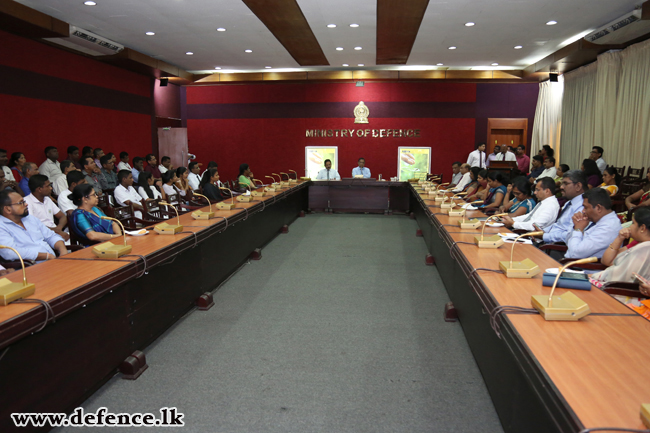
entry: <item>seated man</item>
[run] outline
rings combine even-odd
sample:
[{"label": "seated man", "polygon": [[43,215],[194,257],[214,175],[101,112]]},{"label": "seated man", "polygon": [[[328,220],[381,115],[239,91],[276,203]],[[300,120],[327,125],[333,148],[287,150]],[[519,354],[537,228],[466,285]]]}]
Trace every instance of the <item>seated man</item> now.
[{"label": "seated man", "polygon": [[121,152],[120,153],[120,161],[117,165],[118,172],[120,170],[132,170],[132,168],[130,164],[129,163],[129,155],[127,152],[123,151]]},{"label": "seated man", "polygon": [[[31,260],[39,262],[56,258],[55,249],[62,256],[68,253],[63,240],[58,234],[48,228],[35,217],[30,215],[25,201],[18,193],[7,191],[0,191],[0,244],[11,247],[17,250],[25,260]],[[7,261],[19,260],[17,256],[11,249],[0,249],[0,256]]]},{"label": "seated man", "polygon": [[462,192],[466,186],[472,182],[470,170],[471,170],[471,166],[466,163],[460,165],[459,173],[461,177],[459,181],[455,187],[453,191],[454,193]]},{"label": "seated man", "polygon": [[69,219],[72,213],[77,207],[73,202],[70,195],[76,186],[79,185],[86,184],[85,176],[80,171],[76,170],[68,173],[66,177],[69,188],[59,195],[58,200],[58,205],[62,212],[64,212]]},{"label": "seated man", "polygon": [[461,180],[463,175],[460,171],[461,163],[459,162],[454,162],[452,165],[452,179],[450,185],[447,187],[450,188],[455,187],[460,181]]},{"label": "seated man", "polygon": [[163,156],[161,159],[161,163],[158,167],[159,171],[160,171],[161,175],[170,170],[174,169],[172,164],[171,163],[171,158],[168,156]]},{"label": "seated man", "polygon": [[555,196],[555,183],[553,179],[549,178],[541,178],[536,183],[535,192],[538,202],[531,212],[512,218],[508,216],[503,217],[504,224],[508,227],[530,231],[536,230],[536,226],[542,229],[551,225],[555,222],[560,207],[557,199]]},{"label": "seated man", "polygon": [[538,175],[535,179],[535,181],[540,179],[544,177],[549,177],[555,180],[557,170],[555,166],[556,161],[555,161],[554,157],[548,157],[544,160],[543,165],[544,169],[541,174]]},{"label": "seated man", "polygon": [[341,178],[339,174],[336,170],[331,169],[332,164],[330,159],[325,159],[324,164],[325,168],[319,171],[317,175],[316,180],[340,180]]},{"label": "seated man", "polygon": [[543,163],[544,159],[540,154],[533,156],[532,161],[532,167],[531,171],[527,176],[531,184],[534,183],[534,179],[536,179],[544,170]]},{"label": "seated man", "polygon": [[573,215],[573,230],[568,233],[566,241],[568,249],[564,257],[578,259],[592,257],[602,257],[609,245],[616,239],[621,228],[620,220],[613,210],[610,195],[606,190],[599,188],[594,188],[583,193],[583,200],[584,208],[582,212],[578,212]]},{"label": "seated man", "polygon": [[[147,164],[144,168],[144,171],[148,172],[152,174],[154,179],[154,184],[158,184],[160,187],[162,180],[162,176],[161,172],[158,167],[157,160],[154,154],[149,154],[145,157]],[[135,159],[134,162],[135,165]]]},{"label": "seated man", "polygon": [[51,146],[47,146],[44,151],[47,159],[43,162],[39,168],[39,173],[47,177],[51,182],[55,182],[58,178],[63,176],[63,173],[60,167],[60,164],[58,160],[58,148]]},{"label": "seated man", "polygon": [[72,161],[68,160],[65,160],[60,163],[60,168],[64,175],[59,177],[54,181],[51,180],[54,193],[58,196],[64,192],[68,189],[68,185],[66,176],[69,172],[77,170],[76,169]]},{"label": "seated man", "polygon": [[569,231],[573,229],[573,224],[572,217],[574,213],[583,211],[583,193],[585,192],[587,181],[581,170],[570,170],[563,174],[563,178],[560,187],[561,192],[563,197],[567,200],[554,224],[544,229],[543,241],[547,243],[558,242],[564,242]]},{"label": "seated man", "polygon": [[142,218],[142,213],[143,207],[141,203],[142,198],[139,194],[133,187],[133,178],[132,173],[127,170],[122,170],[117,174],[119,184],[114,191],[114,196],[119,206],[127,206],[132,205],[134,210],[134,216],[137,218]]},{"label": "seated man", "polygon": [[98,196],[102,195],[104,189],[108,189],[108,186],[106,180],[100,170],[95,163],[94,159],[90,157],[83,157],[82,160],[82,165],[84,168],[82,172],[85,176],[86,182],[92,186]]},{"label": "seated man", "polygon": [[[46,176],[39,174],[31,177],[29,183],[31,194],[25,197],[26,202],[32,215],[37,218],[47,227],[55,232],[66,241],[69,240],[69,234],[64,231],[67,225],[67,217],[51,199],[52,189],[52,184]],[[58,224],[54,221],[56,217]]]},{"label": "seated man", "polygon": [[[131,169],[132,175],[134,179],[139,179],[139,174],[144,171],[144,158],[140,157],[136,157],[134,158],[133,159],[133,168]],[[118,182],[119,184],[119,179]]]},{"label": "seated man", "polygon": [[363,176],[363,178],[370,178],[371,174],[370,169],[368,169],[365,165],[365,159],[363,158],[359,158],[358,161],[358,167],[355,167],[352,171],[352,177],[359,176]]},{"label": "seated man", "polygon": [[95,148],[93,151],[93,153],[94,161],[97,167],[101,167],[101,163],[100,159],[103,155],[104,157],[104,151],[100,148]]},{"label": "seated man", "polygon": [[25,195],[31,194],[28,183],[30,177],[39,173],[38,167],[35,163],[27,162],[23,166],[23,174],[22,178],[19,183],[20,188]]},{"label": "seated man", "polygon": [[195,191],[199,190],[199,187],[202,179],[199,174],[200,170],[200,166],[195,162],[191,162],[188,167],[190,172],[187,179],[191,188]]},{"label": "seated man", "polygon": [[114,170],[114,164],[111,157],[107,155],[105,155],[100,158],[100,162],[102,166],[100,170],[102,175],[103,175],[106,182],[107,189],[115,189],[118,183],[117,180],[117,175]]},{"label": "seated man", "polygon": [[0,170],[0,190],[8,190],[16,192],[20,194],[21,195],[23,195],[23,193],[17,182],[6,179],[5,174],[3,170]]}]

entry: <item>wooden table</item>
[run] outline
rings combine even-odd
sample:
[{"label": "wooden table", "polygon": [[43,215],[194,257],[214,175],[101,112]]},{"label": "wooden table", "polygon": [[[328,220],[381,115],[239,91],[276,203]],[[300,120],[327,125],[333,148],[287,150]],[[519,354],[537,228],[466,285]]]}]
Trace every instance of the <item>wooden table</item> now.
[{"label": "wooden table", "polygon": [[[461,229],[456,225],[460,218],[442,215],[438,204],[420,191],[416,185],[411,185],[412,194],[410,206],[457,312],[466,337],[484,378],[505,431],[510,432],[577,432],[584,428],[607,427],[644,428],[639,417],[640,404],[650,402],[650,381],[643,372],[650,363],[650,349],[643,344],[650,339],[650,323],[605,293],[594,288],[590,291],[573,291],[589,304],[592,314],[577,322],[547,322],[539,314],[501,314],[499,322],[500,337],[490,326],[489,313],[499,306],[508,305],[531,308],[531,294],[549,294],[551,288],[541,286],[542,273],[531,279],[507,279],[504,274],[474,269],[479,268],[498,269],[498,261],[510,259],[511,243],[496,249],[484,249],[457,242],[472,242],[479,230]],[[532,245],[516,245],[514,260],[529,258],[543,269],[557,267],[558,263]],[[486,228],[486,235],[508,230],[504,228]],[[466,218],[484,216],[480,211],[468,211]],[[567,290],[557,289],[559,296]]]},{"label": "wooden table", "polygon": [[313,181],[309,189],[309,209],[313,211],[381,213],[389,214],[394,212],[403,213],[408,210],[410,192],[407,182],[376,181],[375,179],[343,179],[339,181]]}]

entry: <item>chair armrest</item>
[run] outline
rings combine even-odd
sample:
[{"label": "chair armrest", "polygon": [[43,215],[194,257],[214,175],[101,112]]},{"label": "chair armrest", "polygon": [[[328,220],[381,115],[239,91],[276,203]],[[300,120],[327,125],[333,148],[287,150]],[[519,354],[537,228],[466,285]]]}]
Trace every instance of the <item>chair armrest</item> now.
[{"label": "chair armrest", "polygon": [[601,288],[603,291],[611,295],[615,295],[631,297],[642,298],[649,298],[640,292],[638,283],[625,282],[617,281],[612,281],[604,284]]},{"label": "chair armrest", "polygon": [[544,244],[539,247],[540,250],[545,251],[556,251],[565,252],[569,249],[568,248],[565,244],[555,243],[547,243],[549,244]]}]

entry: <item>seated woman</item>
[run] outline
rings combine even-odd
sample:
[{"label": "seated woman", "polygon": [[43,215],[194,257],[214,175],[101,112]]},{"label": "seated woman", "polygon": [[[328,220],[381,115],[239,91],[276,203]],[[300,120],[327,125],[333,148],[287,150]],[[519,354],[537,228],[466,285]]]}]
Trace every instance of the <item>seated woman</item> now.
[{"label": "seated woman", "polygon": [[204,172],[203,176],[200,183],[200,187],[202,188],[203,194],[207,197],[212,201],[220,201],[224,199],[219,188],[217,185],[219,178],[218,170],[215,168],[210,168]]},{"label": "seated woman", "polygon": [[650,172],[649,170],[646,177],[647,181],[643,186],[643,187],[633,194],[627,197],[625,201],[625,204],[628,210],[632,210],[640,206],[650,206]]},{"label": "seated woman", "polygon": [[[505,205],[500,206],[499,213],[508,212],[511,218],[526,214],[532,210],[535,207],[536,203],[535,199],[531,197],[531,186],[525,177],[521,176],[514,179],[513,183],[508,185],[506,194],[504,198]],[[509,200],[510,196],[515,197],[511,200]]]},{"label": "seated woman", "polygon": [[504,199],[507,189],[508,179],[501,174],[501,172],[493,171],[488,173],[488,179],[487,183],[489,187],[489,191],[484,199],[484,203],[479,207],[483,209],[497,209],[504,203]]},{"label": "seated woman", "polygon": [[138,181],[138,192],[142,198],[146,200],[151,199],[161,199],[162,197],[160,192],[154,185],[154,181],[152,173],[144,171],[139,174]]},{"label": "seated woman", "polygon": [[26,161],[24,154],[20,152],[13,152],[9,161],[9,166],[11,170],[15,180],[18,184],[22,178],[22,174],[23,166]]},{"label": "seated woman", "polygon": [[101,209],[97,207],[98,201],[98,197],[92,186],[88,184],[80,184],[75,187],[69,197],[77,207],[72,213],[71,220],[71,227],[77,237],[81,239],[84,243],[89,243],[106,241],[123,236],[119,223],[110,220],[100,219],[106,216]]},{"label": "seated woman", "polygon": [[[466,202],[472,202],[478,200],[484,200],[487,192],[488,192],[487,186],[488,180],[487,178],[488,174],[487,170],[483,169],[476,174],[476,179],[477,185],[474,191],[468,191]],[[474,173],[474,170],[471,171]]]},{"label": "seated woman", "polygon": [[599,187],[607,190],[610,194],[610,196],[614,196],[618,193],[619,189],[618,184],[620,183],[621,177],[617,170],[613,167],[610,166],[605,169],[602,175],[603,183]]},{"label": "seated woman", "polygon": [[176,169],[176,175],[178,179],[175,184],[176,187],[179,193],[182,197],[186,197],[187,193],[192,193],[192,189],[189,183],[188,179],[190,172],[186,167],[180,167]]},{"label": "seated woman", "polygon": [[[253,174],[250,169],[248,164],[240,164],[238,180],[239,186],[240,191],[248,190],[249,188],[254,189],[255,187],[253,179]],[[249,185],[247,186],[244,185]]]},{"label": "seated woman", "polygon": [[[180,194],[178,190],[175,186],[175,184],[178,180],[178,177],[176,176],[176,172],[172,170],[169,170],[162,175],[162,183],[163,181],[162,189],[162,193],[163,199],[167,200],[168,196]],[[179,204],[177,199],[170,202],[173,206]]]},{"label": "seated woman", "polygon": [[581,169],[584,174],[588,184],[588,188],[591,189],[599,186],[602,182],[602,175],[597,165],[593,160],[589,159],[585,159],[582,164]]}]

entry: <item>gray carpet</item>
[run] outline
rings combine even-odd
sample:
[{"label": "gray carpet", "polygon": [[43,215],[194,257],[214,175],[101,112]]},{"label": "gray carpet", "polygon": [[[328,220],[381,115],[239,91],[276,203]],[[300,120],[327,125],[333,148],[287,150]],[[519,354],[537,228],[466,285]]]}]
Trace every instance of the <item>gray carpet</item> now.
[{"label": "gray carpet", "polygon": [[[215,307],[206,312],[193,311],[144,351],[150,368],[135,382],[114,378],[82,405],[87,412],[105,406],[111,413],[157,412],[161,407],[175,406],[184,414],[185,432],[324,432],[502,432],[500,423],[459,324],[443,322],[442,311],[448,296],[435,268],[424,266],[426,247],[422,239],[415,237],[416,223],[405,216],[342,215],[315,215],[303,217],[290,226],[290,234],[280,235],[263,249],[263,259],[245,266],[215,294]],[[56,431],[75,433],[91,428],[69,428]],[[120,432],[144,430],[123,427]]]}]

